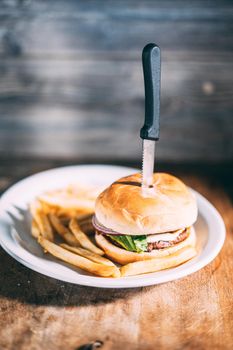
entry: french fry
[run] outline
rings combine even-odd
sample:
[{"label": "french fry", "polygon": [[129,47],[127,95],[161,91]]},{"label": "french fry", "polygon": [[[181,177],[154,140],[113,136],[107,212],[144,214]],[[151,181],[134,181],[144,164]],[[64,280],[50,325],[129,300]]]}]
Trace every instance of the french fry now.
[{"label": "french fry", "polygon": [[43,209],[43,210],[46,214],[51,213],[60,217],[65,217],[69,218],[87,215],[93,215],[93,209],[88,209],[84,207],[76,207],[62,206],[62,199],[60,205],[55,205],[45,202],[40,198],[39,200]]},{"label": "french fry", "polygon": [[[53,213],[60,217],[64,217],[65,216],[70,219],[74,217],[77,218],[77,216],[82,215],[87,215],[87,213],[90,214],[90,210],[83,209],[79,208],[69,209],[71,208],[58,208],[57,206],[57,210]],[[92,211],[91,212],[92,214]]]},{"label": "french fry", "polygon": [[41,234],[46,238],[51,241],[53,241],[53,231],[49,221],[47,215],[43,214],[45,213],[39,212],[35,218],[35,220],[36,220],[40,230]]},{"label": "french fry", "polygon": [[75,185],[71,185],[66,189],[69,194],[69,195],[81,198],[85,197],[86,198],[93,199],[95,200],[99,194],[103,191],[104,188],[102,187],[89,187],[91,186],[85,187],[85,185],[78,186],[76,183]]},{"label": "french fry", "polygon": [[74,235],[70,232],[68,228],[64,226],[60,220],[56,215],[50,214],[49,213],[49,218],[52,225],[55,230],[66,242],[72,246],[80,246],[79,242],[77,240]]},{"label": "french fry", "polygon": [[39,196],[38,199],[43,202],[49,205],[56,206],[66,209],[73,210],[77,210],[79,209],[86,210],[88,214],[88,212],[93,212],[94,210],[94,200],[85,198],[77,198],[73,196],[69,196],[69,197],[65,195],[63,196],[55,196],[48,193],[46,195],[46,193]]},{"label": "french fry", "polygon": [[66,244],[62,243],[60,246],[68,250],[84,257],[88,258],[88,259],[98,263],[103,264],[107,266],[116,266],[113,262],[108,259],[103,257],[88,250],[80,247],[79,248],[70,246]]},{"label": "french fry", "polygon": [[46,252],[48,252],[59,259],[70,264],[80,268],[84,270],[94,274],[98,276],[107,277],[112,277],[116,275],[116,268],[113,266],[108,266],[101,264],[96,263],[88,259],[73,253],[65,249],[46,239],[41,235],[40,234],[38,241],[45,251]]},{"label": "french fry", "polygon": [[197,254],[196,249],[190,246],[182,249],[172,255],[160,258],[154,258],[149,260],[141,261],[136,262],[125,265],[120,268],[121,274],[121,276],[126,276],[137,275],[147,273],[154,272],[166,269],[177,266],[189,260]]},{"label": "french fry", "polygon": [[55,206],[49,205],[46,203],[42,201],[38,200],[38,201],[40,204],[41,210],[46,214],[52,213],[56,213],[58,210],[59,209]]},{"label": "french fry", "polygon": [[104,255],[104,252],[91,242],[91,241],[84,232],[82,232],[78,224],[76,219],[72,218],[69,224],[69,227],[72,232],[82,247],[91,251],[94,253],[101,255]]},{"label": "french fry", "polygon": [[38,238],[40,234],[40,231],[38,226],[35,220],[33,218],[31,225],[31,233],[34,238]]},{"label": "french fry", "polygon": [[38,227],[41,234],[42,235],[46,238],[51,241],[53,241],[53,231],[49,221],[47,215],[42,212],[40,204],[38,201],[35,201],[31,203],[30,208],[33,218],[37,224]]}]

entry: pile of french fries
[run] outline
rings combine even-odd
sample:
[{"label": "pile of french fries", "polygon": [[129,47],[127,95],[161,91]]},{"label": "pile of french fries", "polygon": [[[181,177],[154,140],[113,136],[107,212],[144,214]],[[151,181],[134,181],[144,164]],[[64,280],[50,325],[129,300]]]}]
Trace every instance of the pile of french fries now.
[{"label": "pile of french fries", "polygon": [[[65,262],[75,266],[95,275],[105,277],[120,277],[120,270],[113,262],[103,256],[104,252],[99,248],[95,244],[91,238],[91,234],[95,232],[92,223],[92,218],[94,211],[94,202],[100,190],[96,189],[86,189],[75,186],[69,186],[68,188],[47,192],[38,196],[30,205],[30,211],[32,216],[31,227],[31,234],[38,242],[46,252]],[[59,236],[61,243],[56,243]]]},{"label": "pile of french fries", "polygon": [[181,255],[174,254],[164,260],[154,258],[150,260],[131,263],[120,267],[104,256],[105,252],[95,245],[93,234],[94,230],[92,223],[92,217],[94,213],[94,207],[95,199],[102,189],[87,189],[75,186],[69,186],[68,188],[47,192],[38,196],[34,201],[30,203],[30,211],[32,216],[31,227],[31,234],[38,242],[44,250],[45,253],[49,253],[55,257],[63,261],[86,271],[92,274],[103,277],[117,277],[134,275],[162,270],[182,263],[192,258],[196,253],[192,247],[183,251]]}]

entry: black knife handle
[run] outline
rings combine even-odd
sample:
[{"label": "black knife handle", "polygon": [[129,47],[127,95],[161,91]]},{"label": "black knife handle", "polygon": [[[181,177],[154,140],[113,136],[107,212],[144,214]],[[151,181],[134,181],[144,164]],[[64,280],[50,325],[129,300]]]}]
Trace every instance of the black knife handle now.
[{"label": "black knife handle", "polygon": [[144,77],[145,95],[145,119],[144,126],[141,128],[140,135],[141,139],[155,140],[159,140],[159,126],[160,104],[160,88],[161,66],[161,62],[160,49],[156,44],[150,43],[144,47],[142,54],[142,60]]}]

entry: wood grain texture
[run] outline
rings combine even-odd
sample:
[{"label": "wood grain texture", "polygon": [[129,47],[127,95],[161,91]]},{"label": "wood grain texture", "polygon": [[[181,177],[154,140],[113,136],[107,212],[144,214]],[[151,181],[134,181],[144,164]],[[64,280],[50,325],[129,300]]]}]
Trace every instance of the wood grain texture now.
[{"label": "wood grain texture", "polygon": [[[160,170],[170,169],[175,175],[179,176],[188,184],[208,198],[220,212],[224,219],[227,230],[227,239],[219,256],[210,264],[203,269],[183,279],[156,286],[122,290],[89,288],[65,283],[43,276],[24,267],[12,259],[1,248],[0,253],[0,349],[9,350],[38,350],[46,348],[50,350],[77,350],[81,345],[89,343],[98,339],[104,342],[102,349],[107,350],[118,350],[124,348],[131,350],[139,350],[144,349],[151,350],[198,349],[209,350],[232,349],[233,341],[232,329],[233,325],[232,309],[233,305],[233,277],[232,273],[233,263],[232,257],[233,251],[233,244],[232,207],[229,194],[232,189],[232,168],[206,168],[196,166],[192,168],[183,167],[175,167],[169,166],[161,166]],[[8,183],[17,178],[59,164],[55,162],[44,161],[40,163],[35,161],[18,160],[14,164],[3,159],[0,171],[0,189],[4,189]]]},{"label": "wood grain texture", "polygon": [[[31,60],[20,62],[8,60],[0,64],[1,76],[0,96],[2,96],[0,107],[0,153],[4,153],[70,157],[75,156],[98,156],[120,158],[140,158],[141,144],[138,134],[143,122],[144,108],[142,75],[140,62],[120,61],[113,67],[113,62],[104,60],[96,61],[74,61],[68,65],[63,61],[35,61]],[[182,54],[177,55],[170,53],[174,61],[169,60],[169,54],[164,57],[162,76],[161,135],[159,147],[159,159],[230,160],[233,155],[233,123],[231,123],[232,99],[232,81],[230,72],[232,63],[226,55],[219,71],[219,60],[213,61],[210,69],[208,59],[203,55],[189,56],[186,61],[180,60]],[[213,80],[213,70],[215,75]]]},{"label": "wood grain texture", "polygon": [[165,49],[192,49],[217,51],[233,49],[233,44],[230,40],[230,31],[233,27],[232,18],[232,2],[218,0],[210,1],[203,1],[199,0],[188,2],[181,0],[176,1],[168,0],[151,1],[143,0],[122,0],[118,1],[110,0],[85,0],[77,1],[73,0],[42,1],[6,1],[1,13],[2,23],[2,34],[3,40],[1,50],[1,54],[11,54],[42,55],[46,53],[50,55],[72,55],[80,51],[90,52],[111,50],[115,51],[122,50],[141,50],[146,41],[156,41]]},{"label": "wood grain texture", "polygon": [[138,135],[143,122],[144,108],[144,97],[141,58],[142,47],[149,41],[155,41],[162,47],[162,80],[161,139],[158,150],[158,158],[162,160],[221,161],[230,161],[233,156],[232,90],[233,74],[232,52],[233,48],[233,7],[231,1],[187,1],[182,0],[138,1],[86,0],[26,1],[6,0],[1,4],[0,20],[0,155],[10,156],[19,155],[69,158],[73,157],[127,159],[138,159],[141,155],[141,145]]}]

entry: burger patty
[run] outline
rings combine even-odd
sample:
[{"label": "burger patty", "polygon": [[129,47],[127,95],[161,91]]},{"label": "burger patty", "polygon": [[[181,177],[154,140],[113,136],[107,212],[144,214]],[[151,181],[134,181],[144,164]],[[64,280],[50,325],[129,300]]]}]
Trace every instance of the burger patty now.
[{"label": "burger patty", "polygon": [[154,242],[148,243],[148,247],[147,248],[148,252],[150,252],[154,249],[161,249],[170,247],[185,240],[188,236],[188,231],[186,228],[184,231],[180,233],[178,237],[175,238],[177,239],[170,241],[165,241],[161,240],[157,242]]}]

